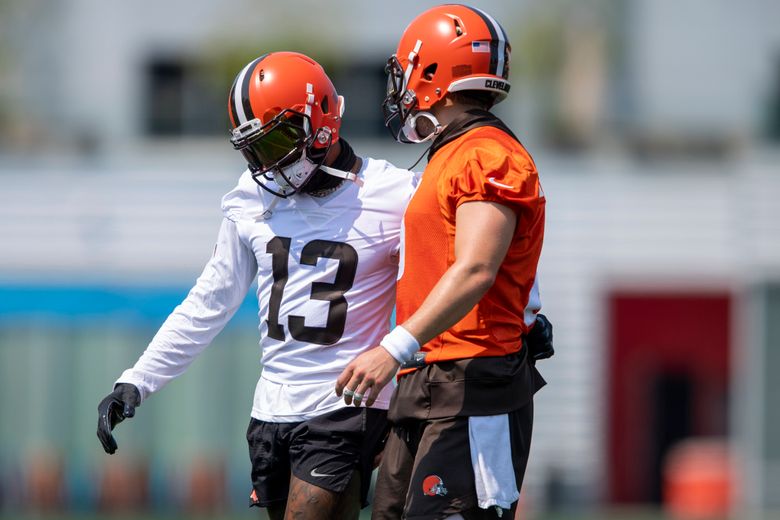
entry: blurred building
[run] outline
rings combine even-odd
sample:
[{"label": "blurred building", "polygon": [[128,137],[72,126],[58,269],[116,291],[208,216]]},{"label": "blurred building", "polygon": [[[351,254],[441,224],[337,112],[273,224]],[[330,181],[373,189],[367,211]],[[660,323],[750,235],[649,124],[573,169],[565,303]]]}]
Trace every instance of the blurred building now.
[{"label": "blurred building", "polygon": [[[151,491],[120,507],[179,507],[199,489],[222,485],[230,495],[211,497],[204,508],[243,507],[249,484],[243,433],[259,368],[255,303],[251,295],[231,325],[184,377],[147,402],[119,433],[120,449],[138,464],[123,472],[107,462],[94,436],[94,408],[121,371],[135,360],[169,311],[183,298],[209,256],[220,220],[219,197],[231,188],[244,166],[227,141],[226,97],[233,75],[249,60],[270,50],[300,50],[321,61],[348,102],[343,134],[359,152],[410,166],[424,149],[394,144],[382,127],[380,105],[385,85],[383,66],[407,22],[432,2],[183,2],[94,3],[81,0],[7,0],[0,5],[0,437],[0,511],[34,501],[34,485],[16,477],[28,474],[62,490],[56,498],[76,508],[113,507],[99,485],[107,481],[136,482]],[[555,324],[557,356],[540,367],[550,384],[538,396],[534,447],[526,484],[526,505],[533,510],[663,502],[668,454],[686,438],[721,439],[733,450],[738,510],[780,507],[780,413],[775,405],[780,386],[773,374],[780,366],[780,82],[780,4],[773,1],[568,0],[504,2],[474,1],[501,21],[513,42],[511,96],[497,109],[535,156],[548,199],[548,227],[540,273],[545,311]],[[42,449],[61,458],[51,475],[32,474]]]}]

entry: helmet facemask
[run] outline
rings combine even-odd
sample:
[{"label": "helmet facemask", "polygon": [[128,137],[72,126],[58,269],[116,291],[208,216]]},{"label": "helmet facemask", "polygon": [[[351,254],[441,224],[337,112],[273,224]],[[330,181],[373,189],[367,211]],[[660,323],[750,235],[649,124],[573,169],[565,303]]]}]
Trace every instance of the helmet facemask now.
[{"label": "helmet facemask", "polygon": [[[407,144],[425,142],[433,138],[441,132],[442,127],[434,115],[426,111],[417,111],[418,100],[414,91],[407,88],[408,79],[397,57],[393,55],[388,61],[385,70],[388,76],[387,87],[387,93],[382,105],[384,117],[384,124],[396,141]],[[430,124],[430,130],[421,135],[418,129],[418,123],[422,120],[428,120],[423,123],[423,129]]]},{"label": "helmet facemask", "polygon": [[[332,135],[326,126],[311,132],[311,119],[308,115],[287,108],[264,125],[257,119],[253,119],[231,131],[231,142],[236,150],[240,151],[247,161],[253,179],[265,190],[279,197],[286,198],[300,191],[322,164],[332,143]],[[279,189],[270,186],[267,181],[273,181]],[[315,149],[315,142],[321,146]]]}]

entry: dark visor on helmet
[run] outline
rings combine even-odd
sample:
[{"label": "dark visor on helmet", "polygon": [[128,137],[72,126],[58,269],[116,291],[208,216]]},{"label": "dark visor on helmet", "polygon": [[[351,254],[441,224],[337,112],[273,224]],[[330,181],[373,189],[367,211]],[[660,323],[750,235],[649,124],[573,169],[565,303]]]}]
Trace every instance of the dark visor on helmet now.
[{"label": "dark visor on helmet", "polygon": [[[291,110],[285,110],[264,125],[256,119],[241,125],[232,131],[231,141],[235,149],[239,150],[247,161],[249,167],[252,172],[263,172],[296,160],[310,143],[311,132],[307,131],[306,126],[311,128],[310,121],[307,115]],[[304,121],[308,121],[309,125],[304,125]]]}]

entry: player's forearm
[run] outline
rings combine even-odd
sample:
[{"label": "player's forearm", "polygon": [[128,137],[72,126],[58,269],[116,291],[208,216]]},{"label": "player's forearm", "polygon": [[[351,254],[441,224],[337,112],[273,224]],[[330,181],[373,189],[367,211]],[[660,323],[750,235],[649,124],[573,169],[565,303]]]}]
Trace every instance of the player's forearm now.
[{"label": "player's forearm", "polygon": [[190,365],[224,327],[236,309],[228,309],[206,313],[202,308],[199,316],[189,315],[186,310],[198,306],[189,301],[193,298],[192,294],[171,314],[134,365],[120,376],[116,383],[124,382],[133,384],[139,389],[142,399],[164,387],[167,383],[184,373]]},{"label": "player's forearm", "polygon": [[456,261],[445,273],[426,298],[418,310],[401,325],[413,335],[421,345],[429,341],[454,325],[459,321],[474,307],[494,283],[496,272],[493,266],[477,263],[469,263]]}]

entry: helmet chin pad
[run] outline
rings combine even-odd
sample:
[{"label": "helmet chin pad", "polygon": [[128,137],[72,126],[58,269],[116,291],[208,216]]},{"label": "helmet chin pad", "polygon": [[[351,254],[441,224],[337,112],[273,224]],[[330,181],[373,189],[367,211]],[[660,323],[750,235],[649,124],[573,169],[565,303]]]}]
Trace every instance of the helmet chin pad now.
[{"label": "helmet chin pad", "polygon": [[311,160],[306,153],[302,153],[300,158],[289,165],[276,167],[272,170],[274,182],[286,193],[293,193],[299,191],[310,179],[318,167],[318,163]]},{"label": "helmet chin pad", "polygon": [[[404,123],[402,130],[406,138],[413,143],[422,143],[431,140],[441,132],[443,128],[436,117],[429,112],[421,111],[408,116]],[[423,130],[422,135],[418,130]]]}]

